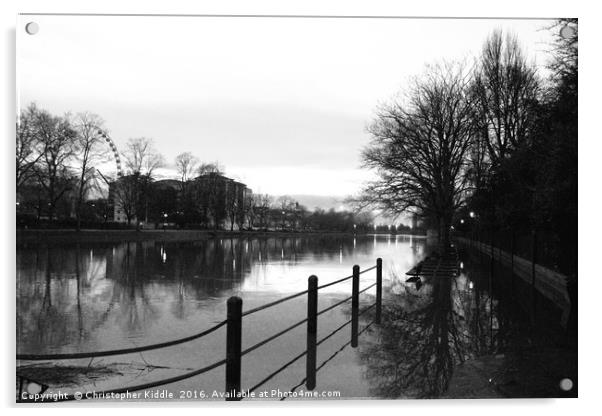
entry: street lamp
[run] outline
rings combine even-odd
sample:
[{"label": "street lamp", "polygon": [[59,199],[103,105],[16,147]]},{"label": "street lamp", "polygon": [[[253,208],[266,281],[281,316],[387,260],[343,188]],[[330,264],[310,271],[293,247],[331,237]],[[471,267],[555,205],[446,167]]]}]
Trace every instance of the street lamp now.
[{"label": "street lamp", "polygon": [[475,218],[476,215],[474,211],[470,211],[469,216],[471,218]]},{"label": "street lamp", "polygon": [[464,224],[465,220],[464,222],[464,219],[461,219],[460,222],[460,224]]}]

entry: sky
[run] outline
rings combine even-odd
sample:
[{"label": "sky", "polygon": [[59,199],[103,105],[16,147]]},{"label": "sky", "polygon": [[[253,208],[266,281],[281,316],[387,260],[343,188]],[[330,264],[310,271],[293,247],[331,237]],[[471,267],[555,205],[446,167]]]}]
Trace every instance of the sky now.
[{"label": "sky", "polygon": [[[90,111],[99,115],[105,120],[107,130],[119,149],[123,149],[128,138],[150,137],[169,164],[159,173],[165,177],[175,173],[173,161],[178,153],[189,151],[205,162],[217,161],[225,167],[226,175],[245,182],[253,191],[275,195],[311,195],[343,197],[357,193],[373,173],[361,168],[360,152],[370,142],[366,128],[374,116],[376,106],[402,91],[412,77],[420,74],[427,64],[443,60],[463,60],[472,64],[488,35],[496,28],[517,34],[530,60],[542,70],[549,56],[552,33],[544,28],[552,22],[543,20],[233,18],[202,17],[46,16],[20,16],[17,28],[17,106],[26,107],[31,101],[56,114]],[[24,27],[31,20],[40,26],[36,35],[25,34]]]}]

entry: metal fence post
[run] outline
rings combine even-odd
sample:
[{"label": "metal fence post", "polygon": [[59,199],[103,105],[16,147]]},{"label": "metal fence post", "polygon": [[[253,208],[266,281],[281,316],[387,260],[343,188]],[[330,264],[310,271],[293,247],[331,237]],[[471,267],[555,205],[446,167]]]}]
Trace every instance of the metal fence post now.
[{"label": "metal fence post", "polygon": [[535,227],[532,232],[532,259],[531,263],[532,269],[531,271],[532,275],[532,282],[531,294],[532,298],[533,318],[534,323],[536,319],[537,306],[536,287],[536,273],[537,251],[537,230]]},{"label": "metal fence post", "polygon": [[377,258],[376,267],[376,302],[375,321],[378,325],[381,323],[382,299],[382,258]]},{"label": "metal fence post", "polygon": [[536,284],[536,271],[537,251],[537,231],[533,229],[532,234],[532,259],[531,263],[532,269],[532,287],[535,288]]},{"label": "metal fence post", "polygon": [[318,280],[317,276],[313,275],[308,278],[308,292],[307,315],[307,345],[306,368],[306,388],[310,390],[314,389],[316,385],[316,371],[317,349],[317,323],[318,301]]},{"label": "metal fence post", "polygon": [[515,232],[513,227],[510,234],[510,265],[511,271],[510,275],[511,281],[511,295],[514,296],[515,286],[514,266],[515,246],[516,245],[515,240]]},{"label": "metal fence post", "polygon": [[359,312],[359,283],[360,269],[359,265],[353,265],[352,282],[352,309],[351,332],[351,347],[353,348],[357,347],[358,343]]},{"label": "metal fence post", "polygon": [[511,264],[512,276],[514,276],[514,261],[515,251],[516,241],[514,229],[512,230],[511,239]]},{"label": "metal fence post", "polygon": [[236,401],[242,399],[236,395],[241,391],[241,355],[242,333],[242,299],[238,297],[234,296],[227,299],[227,312],[226,367],[226,393],[228,394],[227,401]]}]

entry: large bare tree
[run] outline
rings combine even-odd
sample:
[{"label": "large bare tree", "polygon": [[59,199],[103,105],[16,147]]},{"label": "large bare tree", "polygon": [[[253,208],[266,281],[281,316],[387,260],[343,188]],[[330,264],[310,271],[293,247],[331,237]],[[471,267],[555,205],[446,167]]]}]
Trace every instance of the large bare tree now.
[{"label": "large bare tree", "polygon": [[164,165],[164,159],[162,155],[155,150],[153,139],[143,138],[128,139],[123,156],[126,162],[126,176],[118,180],[115,194],[117,202],[124,212],[129,222],[136,216],[136,228],[140,230],[140,221],[142,217],[147,221],[148,207],[148,198],[155,171]]},{"label": "large bare tree", "polygon": [[472,106],[467,93],[469,77],[463,65],[449,63],[428,67],[424,75],[415,79],[403,100],[398,100],[379,109],[375,120],[368,129],[373,139],[363,153],[365,167],[377,170],[378,178],[367,185],[359,200],[361,207],[371,207],[381,209],[390,214],[417,213],[428,217],[438,224],[441,242],[445,247],[449,241],[449,230],[454,212],[461,206],[468,191],[467,173],[467,155],[474,138],[474,120]]},{"label": "large bare tree", "polygon": [[194,156],[191,152],[185,152],[176,156],[175,163],[177,172],[180,179],[183,187],[186,182],[191,179],[195,172],[197,168],[198,162],[198,158]]},{"label": "large bare tree", "polygon": [[494,167],[512,151],[525,141],[535,126],[537,107],[537,101],[540,90],[540,84],[534,67],[528,63],[515,36],[509,34],[505,35],[499,30],[492,33],[485,42],[475,74],[472,90],[478,112],[478,116],[482,138],[487,147],[489,163]]},{"label": "large bare tree", "polygon": [[152,177],[156,169],[164,166],[164,158],[155,148],[153,140],[144,137],[129,139],[126,145],[126,148],[123,154],[126,164],[126,169],[131,173],[138,173],[148,177]]},{"label": "large bare tree", "polygon": [[101,134],[105,122],[97,115],[89,112],[78,113],[75,119],[74,124],[77,134],[76,142],[77,144],[77,154],[75,158],[78,175],[76,202],[75,212],[76,216],[76,228],[78,232],[81,228],[81,212],[83,203],[97,178],[95,166],[100,163],[106,160],[102,151],[102,146],[104,143],[104,139]]},{"label": "large bare tree", "polygon": [[39,183],[45,192],[48,218],[53,221],[57,203],[68,191],[72,190],[74,186],[71,175],[69,164],[77,149],[77,133],[70,123],[68,115],[64,117],[55,116],[43,110],[39,110],[35,117],[35,131],[41,147],[42,156],[36,166],[35,171]]},{"label": "large bare tree", "polygon": [[39,111],[35,104],[31,104],[27,109],[21,111],[17,121],[16,130],[16,190],[18,195],[21,186],[27,182],[34,174],[34,168],[43,155],[36,127],[36,118]]}]

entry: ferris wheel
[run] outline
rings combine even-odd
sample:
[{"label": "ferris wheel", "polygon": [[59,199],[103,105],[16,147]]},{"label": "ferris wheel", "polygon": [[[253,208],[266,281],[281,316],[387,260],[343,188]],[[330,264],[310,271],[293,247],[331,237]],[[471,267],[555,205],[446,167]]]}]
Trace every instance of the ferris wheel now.
[{"label": "ferris wheel", "polygon": [[114,142],[113,141],[103,130],[99,129],[98,133],[107,143],[110,147],[114,157],[116,165],[117,178],[122,178],[123,174],[121,163],[121,159],[117,148]]}]

